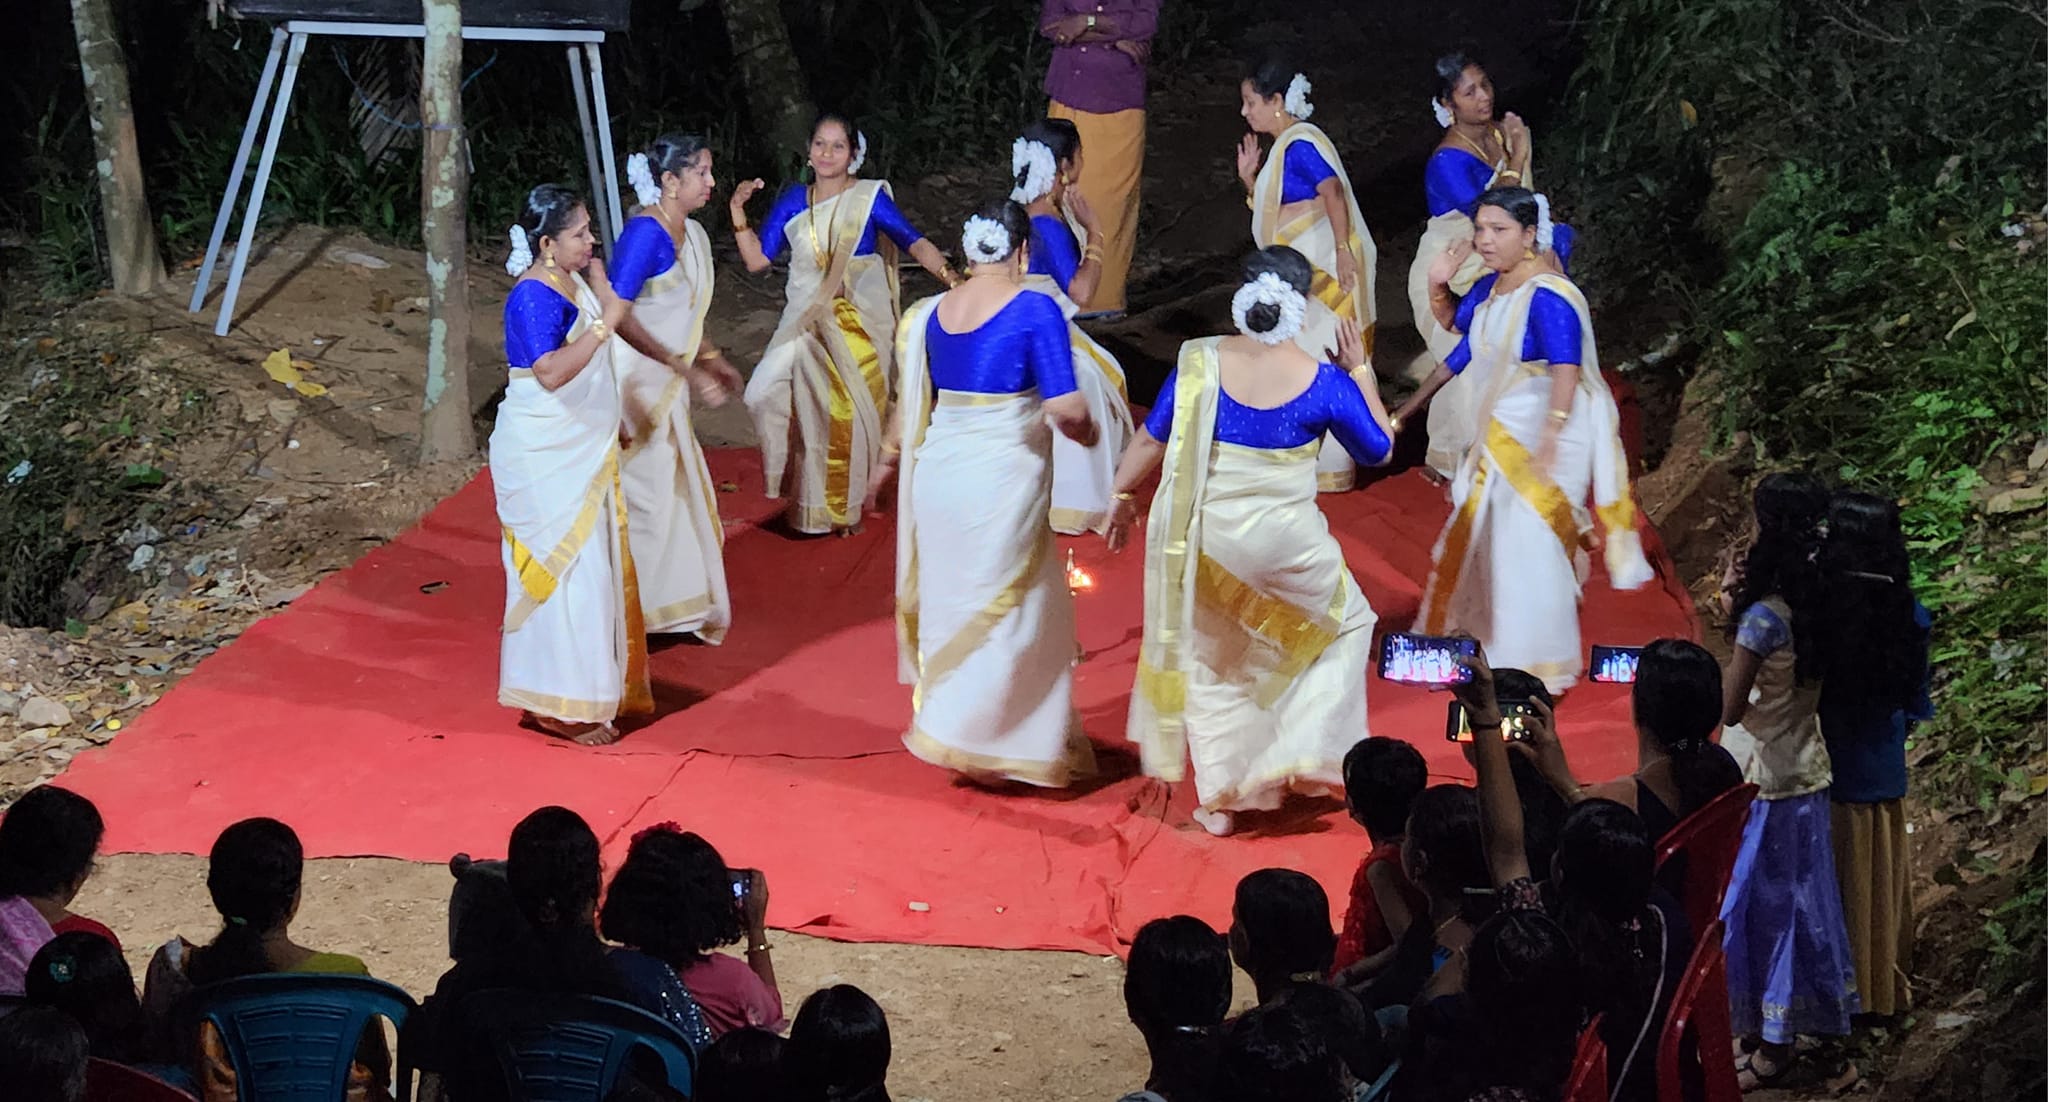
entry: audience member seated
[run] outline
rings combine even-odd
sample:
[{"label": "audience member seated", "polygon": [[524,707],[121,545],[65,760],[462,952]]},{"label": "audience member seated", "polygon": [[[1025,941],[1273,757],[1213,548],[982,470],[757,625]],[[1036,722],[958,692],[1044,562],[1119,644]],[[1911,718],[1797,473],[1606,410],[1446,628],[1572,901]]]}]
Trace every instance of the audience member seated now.
[{"label": "audience member seated", "polygon": [[1205,1102],[1212,1097],[1219,1035],[1232,999],[1231,955],[1225,938],[1198,918],[1183,915],[1149,921],[1138,931],[1131,945],[1124,983],[1124,996],[1130,1020],[1144,1038],[1151,1066],[1143,1090],[1127,1095],[1121,1102]]},{"label": "audience member seated", "polygon": [[[212,942],[200,948],[175,935],[154,954],[145,979],[144,1016],[154,1058],[190,1067],[205,1102],[235,1102],[236,1080],[222,1036],[209,1024],[194,1025],[189,1002],[195,989],[246,975],[292,973],[368,976],[367,966],[354,956],[319,952],[293,943],[288,932],[300,904],[304,864],[301,842],[290,827],[274,819],[252,818],[233,824],[220,834],[209,855],[207,887],[224,926]],[[382,1027],[366,1028],[349,1081],[350,1100],[388,1096],[391,1063]]]},{"label": "audience member seated", "polygon": [[1218,1098],[1234,1102],[1344,1102],[1346,1097],[1340,1060],[1328,1048],[1319,1025],[1291,1007],[1276,1001],[1274,1005],[1257,1007],[1236,1019],[1227,1029],[1221,1053]]},{"label": "audience member seated", "polygon": [[[464,921],[502,932],[503,942],[476,947],[465,936],[462,954],[406,1025],[401,1045],[423,1073],[422,1097],[437,1091],[458,1102],[504,1099],[505,1083],[482,1036],[464,1027],[463,1000],[482,992],[496,990],[577,994],[635,1003],[633,994],[609,956],[594,927],[602,877],[599,840],[583,818],[563,807],[544,807],[525,817],[511,832],[505,868],[509,896],[521,919],[516,923],[473,914]],[[659,1005],[636,1003],[651,1013],[662,1013]]]},{"label": "audience member seated", "polygon": [[1428,901],[1426,916],[1414,923],[1399,944],[1394,961],[1357,992],[1370,1010],[1410,1006],[1442,966],[1467,947],[1473,930],[1488,912],[1488,878],[1481,836],[1476,792],[1467,786],[1444,784],[1429,787],[1414,800],[1403,846],[1403,867],[1410,880],[1422,889]]},{"label": "audience member seated", "polygon": [[83,1102],[91,1050],[84,1029],[66,1013],[49,1007],[33,1006],[19,1009],[0,1019],[0,1089],[0,1094],[10,1102]]},{"label": "audience member seated", "polygon": [[1428,898],[1408,878],[1400,862],[1407,822],[1415,798],[1428,786],[1425,761],[1414,745],[1396,738],[1379,737],[1360,740],[1347,754],[1342,765],[1347,807],[1353,819],[1366,829],[1372,846],[1354,874],[1333,964],[1335,982],[1350,987],[1374,976],[1392,961],[1396,947],[1410,926],[1427,912]]},{"label": "audience member seated", "polygon": [[101,923],[71,913],[68,908],[88,878],[105,826],[92,802],[60,786],[42,786],[24,793],[0,819],[0,995],[21,995],[24,972],[37,950],[59,933],[79,931],[95,934],[119,945],[115,935]]},{"label": "audience member seated", "polygon": [[782,1099],[784,1092],[781,1064],[786,1043],[779,1034],[761,1028],[747,1027],[726,1032],[704,1050],[698,1065],[693,1102],[759,1102]]},{"label": "audience member seated", "polygon": [[1233,959],[1253,982],[1262,1006],[1296,983],[1322,983],[1329,974],[1335,947],[1327,895],[1314,879],[1294,870],[1270,868],[1252,872],[1239,881],[1235,894],[1230,942]]},{"label": "audience member seated", "polygon": [[891,1102],[885,1082],[891,1055],[890,1035],[883,1009],[861,989],[850,985],[840,985],[815,991],[800,1007],[783,1053],[783,1081],[786,1102]]},{"label": "audience member seated", "polygon": [[143,1062],[144,1038],[143,1017],[133,975],[120,949],[99,934],[75,931],[60,934],[38,951],[29,968],[25,983],[27,1003],[64,1011],[85,1029],[93,1057],[139,1068],[150,1075],[188,1090],[194,1086],[188,1072],[175,1066]]},{"label": "audience member seated", "polygon": [[[756,1027],[778,1032],[787,1027],[765,931],[767,884],[759,871],[732,872],[708,841],[669,822],[636,835],[624,864],[615,874],[600,917],[604,937],[627,948],[613,952],[613,958],[639,1003],[659,1002],[670,1019],[702,1017],[700,1025],[684,1027],[686,1034],[708,1040],[737,1029]],[[716,950],[744,939],[747,943],[747,962]],[[745,890],[735,899],[734,876],[745,875]]]},{"label": "audience member seated", "polygon": [[1380,1077],[1394,1064],[1378,1023],[1352,993],[1329,985],[1305,983],[1292,986],[1276,999],[1274,1005],[1292,1010],[1315,1026],[1329,1051],[1338,1058],[1347,1098],[1365,1100],[1379,1097]]}]

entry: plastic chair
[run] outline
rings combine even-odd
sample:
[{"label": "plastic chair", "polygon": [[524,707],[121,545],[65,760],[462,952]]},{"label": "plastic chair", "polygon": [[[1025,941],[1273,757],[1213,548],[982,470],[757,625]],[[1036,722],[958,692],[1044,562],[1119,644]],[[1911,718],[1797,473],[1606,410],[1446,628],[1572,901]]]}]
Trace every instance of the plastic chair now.
[{"label": "plastic chair", "polygon": [[[1725,971],[1724,925],[1717,919],[1705,926],[1673,996],[1658,1046],[1656,1076],[1659,1102],[1740,1102],[1742,1094],[1734,1066],[1732,1028]],[[1690,1052],[1685,1051],[1688,1038],[1692,1043]]]},{"label": "plastic chair", "polygon": [[505,1079],[508,1097],[534,1102],[604,1102],[638,1053],[650,1053],[658,1060],[667,1085],[687,1098],[692,1092],[697,1057],[684,1036],[664,1020],[627,1003],[588,996],[499,990],[476,993],[464,999],[459,1009],[466,1027],[487,1043]]},{"label": "plastic chair", "polygon": [[1669,863],[1683,855],[1684,861],[1681,901],[1690,927],[1696,931],[1719,919],[1721,907],[1741,845],[1750,807],[1759,790],[1756,784],[1744,784],[1723,793],[1677,824],[1656,845],[1655,866],[1660,872]]},{"label": "plastic chair", "polygon": [[[360,1040],[375,1018],[383,1018],[400,1028],[416,1005],[404,991],[390,984],[362,976],[291,973],[248,976],[203,987],[193,993],[196,1017],[219,1030],[236,1077],[240,1102],[332,1102],[343,1097]],[[412,1098],[412,1071],[402,1058],[394,1070],[393,1089],[398,1102]]]},{"label": "plastic chair", "polygon": [[89,1062],[85,1102],[194,1102],[194,1096],[140,1070],[107,1060],[95,1058]]},{"label": "plastic chair", "polygon": [[1601,1031],[1604,1021],[1604,1014],[1596,1014],[1582,1032],[1578,1040],[1571,1073],[1562,1096],[1564,1102],[1609,1102],[1610,1095],[1607,1050]]}]

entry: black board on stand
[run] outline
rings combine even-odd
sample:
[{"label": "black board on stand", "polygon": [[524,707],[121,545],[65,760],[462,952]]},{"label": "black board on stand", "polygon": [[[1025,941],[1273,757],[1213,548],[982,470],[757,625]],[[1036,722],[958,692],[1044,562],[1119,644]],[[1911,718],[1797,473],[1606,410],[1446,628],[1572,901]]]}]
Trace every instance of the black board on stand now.
[{"label": "black board on stand", "polygon": [[[462,20],[468,26],[521,28],[582,29],[616,32],[628,29],[631,0],[463,0]],[[310,20],[362,23],[420,24],[424,19],[422,0],[234,0],[228,7],[236,17],[265,21]]]}]

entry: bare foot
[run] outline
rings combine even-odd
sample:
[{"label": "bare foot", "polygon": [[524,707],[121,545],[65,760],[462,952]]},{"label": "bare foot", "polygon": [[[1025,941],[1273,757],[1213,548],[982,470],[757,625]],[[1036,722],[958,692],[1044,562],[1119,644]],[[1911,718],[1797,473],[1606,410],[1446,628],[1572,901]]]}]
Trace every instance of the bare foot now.
[{"label": "bare foot", "polygon": [[845,538],[861,534],[863,530],[863,525],[857,522],[844,528],[833,529],[833,534],[840,538]]},{"label": "bare foot", "polygon": [[616,728],[610,723],[576,723],[539,715],[529,712],[525,717],[528,724],[547,734],[584,746],[606,746],[617,742],[620,736]]},{"label": "bare foot", "polygon": [[1193,820],[1214,836],[1223,837],[1230,835],[1234,829],[1234,815],[1226,810],[1211,811],[1197,807],[1192,813]]}]

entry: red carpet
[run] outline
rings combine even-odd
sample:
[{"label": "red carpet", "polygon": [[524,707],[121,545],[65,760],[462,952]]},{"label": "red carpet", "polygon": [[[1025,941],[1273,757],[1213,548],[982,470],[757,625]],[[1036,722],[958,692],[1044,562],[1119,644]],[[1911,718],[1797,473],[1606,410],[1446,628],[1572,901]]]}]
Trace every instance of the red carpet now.
[{"label": "red carpet", "polygon": [[[382,855],[438,863],[457,851],[496,856],[516,820],[540,804],[566,804],[590,818],[616,862],[633,830],[669,819],[706,834],[733,863],[767,870],[774,926],[843,939],[1112,952],[1149,918],[1183,911],[1226,923],[1234,880],[1260,866],[1291,865],[1321,879],[1338,907],[1366,839],[1334,800],[1250,820],[1242,835],[1215,840],[1189,822],[1192,785],[1166,786],[1139,777],[1122,728],[1139,638],[1141,554],[1108,555],[1098,539],[1063,541],[1100,580],[1080,601],[1080,636],[1088,655],[1077,680],[1077,701],[1112,779],[1075,792],[996,795],[963,785],[908,756],[897,741],[909,718],[909,691],[895,682],[891,610],[894,530],[879,518],[853,538],[793,540],[775,529],[753,452],[720,451],[711,464],[738,492],[721,495],[737,623],[725,647],[669,646],[653,659],[659,717],[611,749],[582,749],[524,730],[495,702],[498,629],[504,595],[490,485],[480,477],[408,531],[220,650],[106,749],[80,757],[63,781],[100,804],[110,851],[204,853],[222,826],[245,816],[272,815],[294,824],[312,856]],[[1323,503],[1383,627],[1404,627],[1415,612],[1432,542],[1448,510],[1441,492],[1410,471]],[[1619,595],[1597,576],[1587,589],[1585,638],[1625,644],[1695,631],[1687,597],[1675,584]],[[1572,692],[1560,720],[1575,766],[1591,778],[1626,773],[1634,761],[1625,690],[1589,685]],[[1411,739],[1446,777],[1469,774],[1443,733],[1445,697],[1373,680],[1369,685],[1372,732]]]}]

